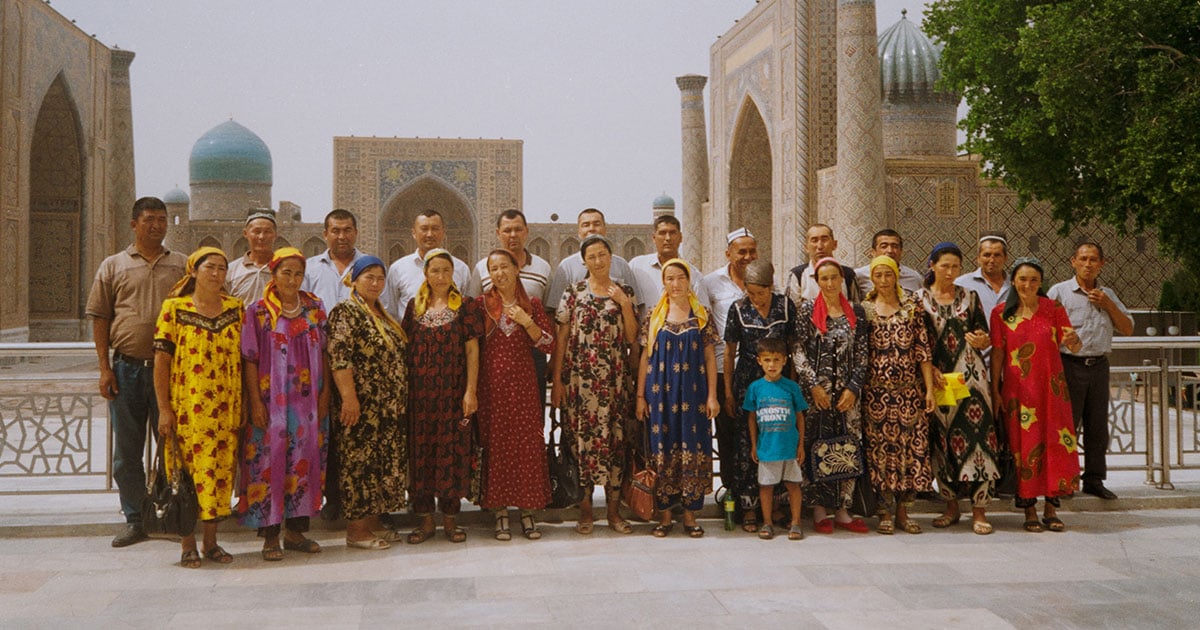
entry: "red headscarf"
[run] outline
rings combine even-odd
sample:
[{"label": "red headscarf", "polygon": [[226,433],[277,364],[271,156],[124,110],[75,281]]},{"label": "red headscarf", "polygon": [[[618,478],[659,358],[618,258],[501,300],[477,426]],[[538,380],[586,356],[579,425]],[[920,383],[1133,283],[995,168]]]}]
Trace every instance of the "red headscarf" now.
[{"label": "red headscarf", "polygon": [[[815,300],[812,316],[812,322],[819,332],[824,335],[827,331],[828,308],[823,294],[819,294]],[[839,282],[839,298],[842,309],[851,329],[856,327],[856,317],[852,306],[846,297],[842,288],[845,283]],[[813,268],[813,277],[817,279],[818,269],[827,264],[833,264],[839,271],[840,275],[845,273],[839,262],[832,257],[826,257],[817,261]]]}]

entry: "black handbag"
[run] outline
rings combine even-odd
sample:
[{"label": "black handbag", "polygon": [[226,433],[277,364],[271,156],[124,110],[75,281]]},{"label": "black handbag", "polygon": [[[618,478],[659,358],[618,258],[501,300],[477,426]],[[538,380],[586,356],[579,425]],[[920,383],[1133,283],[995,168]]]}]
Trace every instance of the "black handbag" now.
[{"label": "black handbag", "polygon": [[[583,498],[583,492],[578,461],[573,449],[566,444],[566,436],[556,411],[551,427],[546,448],[549,468],[549,478],[551,489],[551,499],[547,507],[551,509],[564,509],[578,504]],[[560,444],[556,444],[554,429],[558,428]]]},{"label": "black handbag", "polygon": [[142,501],[141,511],[142,525],[145,532],[149,534],[188,536],[194,532],[199,512],[195,486],[191,476],[182,465],[182,456],[177,437],[172,436],[171,441],[179,464],[174,471],[167,471],[162,446],[157,449],[153,474],[148,476],[146,497]]},{"label": "black handbag", "polygon": [[838,481],[862,476],[864,472],[863,446],[860,439],[847,433],[832,438],[815,440],[809,455],[812,460],[811,470],[813,482],[821,482]]}]

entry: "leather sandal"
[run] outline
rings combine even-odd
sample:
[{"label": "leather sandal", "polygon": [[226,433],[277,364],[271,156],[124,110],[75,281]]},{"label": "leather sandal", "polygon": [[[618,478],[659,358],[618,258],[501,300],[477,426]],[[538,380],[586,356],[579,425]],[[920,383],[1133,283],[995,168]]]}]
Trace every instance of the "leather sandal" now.
[{"label": "leather sandal", "polygon": [[542,534],[540,530],[538,530],[536,522],[532,514],[526,514],[521,516],[520,520],[523,536],[529,540],[536,540],[541,538]]},{"label": "leather sandal", "polygon": [[285,535],[283,538],[283,547],[285,550],[296,551],[312,554],[321,552],[321,545],[314,540],[305,537],[300,541],[289,541]]},{"label": "leather sandal", "polygon": [[654,537],[665,538],[670,533],[673,528],[673,523],[664,524],[660,523],[654,526],[651,532]]},{"label": "leather sandal", "polygon": [[270,547],[264,547],[261,552],[262,559],[265,561],[282,561],[284,557],[283,549],[277,545]]},{"label": "leather sandal", "polygon": [[180,566],[184,568],[197,569],[201,567],[202,562],[199,552],[193,549],[191,550],[182,552]]},{"label": "leather sandal", "polygon": [[699,524],[693,525],[688,525],[684,524],[683,529],[685,534],[692,538],[700,538],[704,536],[705,532],[703,528]]},{"label": "leather sandal", "polygon": [[962,517],[961,513],[956,516],[952,517],[948,515],[944,514],[934,519],[932,522],[933,527],[938,528],[948,528],[958,523]]},{"label": "leather sandal", "polygon": [[1042,518],[1042,522],[1047,530],[1054,532],[1063,532],[1066,528],[1064,522],[1055,516]]},{"label": "leather sandal", "polygon": [[922,529],[916,521],[912,519],[908,519],[897,523],[901,529],[910,534],[918,534],[922,533]]},{"label": "leather sandal", "polygon": [[452,543],[461,543],[466,541],[467,535],[465,530],[459,526],[454,526],[450,528],[444,528],[444,532],[447,539]]},{"label": "leather sandal", "polygon": [[992,533],[994,529],[991,523],[986,521],[973,521],[972,526],[973,532],[978,535],[988,535]]},{"label": "leather sandal", "polygon": [[419,544],[428,540],[434,536],[436,530],[426,530],[419,527],[413,530],[408,534],[406,539],[408,544]]},{"label": "leather sandal", "polygon": [[758,528],[758,538],[762,540],[769,540],[773,539],[775,535],[773,527],[771,524],[765,524]]},{"label": "leather sandal", "polygon": [[893,535],[895,530],[894,523],[889,514],[880,518],[880,521],[876,529],[877,533],[884,535]]},{"label": "leather sandal", "polygon": [[496,516],[495,527],[495,532],[494,536],[497,541],[510,541],[512,537],[510,528],[509,527],[509,517],[506,515]]},{"label": "leather sandal", "polygon": [[203,552],[204,557],[210,560],[223,564],[228,564],[234,561],[234,557],[226,551],[219,545],[214,545],[213,547],[208,549]]},{"label": "leather sandal", "polygon": [[615,532],[622,534],[631,534],[633,531],[633,527],[628,521],[621,519],[608,519],[608,528]]},{"label": "leather sandal", "polygon": [[391,545],[389,542],[378,537],[361,540],[354,540],[346,539],[346,544],[347,548],[361,549],[366,550],[382,550],[389,549]]}]

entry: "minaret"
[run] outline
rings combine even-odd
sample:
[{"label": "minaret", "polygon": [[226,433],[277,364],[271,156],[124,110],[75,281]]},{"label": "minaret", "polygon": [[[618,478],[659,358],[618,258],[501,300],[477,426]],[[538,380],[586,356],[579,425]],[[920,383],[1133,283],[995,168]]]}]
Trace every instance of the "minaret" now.
[{"label": "minaret", "polygon": [[830,222],[839,241],[838,258],[845,264],[856,266],[865,263],[871,237],[875,231],[888,226],[886,203],[881,113],[881,84],[876,31],[876,10],[874,0],[838,0],[836,24],[837,70],[837,141],[836,208]]},{"label": "minaret", "polygon": [[125,246],[128,235],[127,229],[129,213],[135,200],[134,152],[130,76],[130,66],[135,56],[132,51],[116,49],[110,51],[110,76],[109,80],[110,104],[108,115],[108,162],[106,166],[108,197],[106,204],[105,229],[95,229],[92,245],[92,268],[98,267],[101,260],[109,253]]},{"label": "minaret", "polygon": [[682,256],[693,264],[702,264],[704,226],[702,206],[708,199],[709,185],[708,159],[703,92],[708,77],[690,74],[677,77],[676,82],[681,92],[682,151],[681,222],[684,233]]}]

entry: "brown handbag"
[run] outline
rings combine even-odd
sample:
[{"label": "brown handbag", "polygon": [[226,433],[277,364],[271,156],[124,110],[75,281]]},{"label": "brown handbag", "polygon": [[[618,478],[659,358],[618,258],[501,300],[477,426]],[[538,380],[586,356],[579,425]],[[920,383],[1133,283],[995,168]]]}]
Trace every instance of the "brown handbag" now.
[{"label": "brown handbag", "polygon": [[622,490],[622,500],[635,516],[646,521],[652,520],[655,514],[655,495],[656,473],[648,468],[634,465],[632,474],[627,475]]}]

